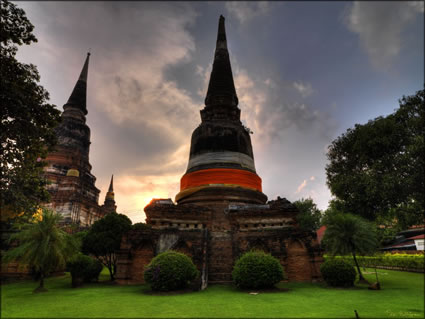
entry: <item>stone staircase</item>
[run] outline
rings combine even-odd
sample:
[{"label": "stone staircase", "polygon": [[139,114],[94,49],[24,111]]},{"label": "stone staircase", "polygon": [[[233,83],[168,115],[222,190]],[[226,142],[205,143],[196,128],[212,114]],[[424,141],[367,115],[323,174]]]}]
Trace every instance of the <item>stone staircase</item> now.
[{"label": "stone staircase", "polygon": [[210,232],[210,246],[208,250],[210,252],[209,256],[208,265],[208,283],[227,283],[232,281],[232,277],[231,275],[232,269],[232,265],[228,261],[233,259],[232,243],[232,239],[231,234],[225,231],[218,232]]}]

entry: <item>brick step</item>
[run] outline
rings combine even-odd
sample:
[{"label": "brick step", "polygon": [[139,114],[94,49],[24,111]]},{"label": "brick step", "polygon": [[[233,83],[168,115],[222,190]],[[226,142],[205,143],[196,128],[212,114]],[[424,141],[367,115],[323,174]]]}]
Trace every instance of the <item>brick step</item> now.
[{"label": "brick step", "polygon": [[218,260],[211,261],[211,259],[208,265],[209,273],[231,273],[233,269],[233,266],[230,262],[229,264],[230,257],[229,259],[217,261]]},{"label": "brick step", "polygon": [[231,273],[233,270],[234,269],[230,267],[216,266],[209,265],[208,270],[209,268],[209,273]]},{"label": "brick step", "polygon": [[225,258],[213,258],[215,257],[210,255],[209,258],[209,262],[212,266],[214,264],[218,265],[225,264],[229,263],[229,261],[232,261],[232,256],[225,256]]},{"label": "brick step", "polygon": [[211,283],[226,282],[230,282],[232,281],[232,277],[231,273],[226,272],[226,273],[213,272],[213,273],[210,272],[208,276],[208,282]]},{"label": "brick step", "polygon": [[231,281],[209,281],[208,284],[230,284],[233,282]]},{"label": "brick step", "polygon": [[[233,252],[224,250],[221,249],[221,250],[219,251],[213,251],[209,256],[210,260],[213,260],[228,261],[230,257],[231,259],[233,256]],[[218,250],[221,248],[217,248],[217,250]]]},{"label": "brick step", "polygon": [[[232,265],[230,263],[226,263],[226,261],[222,261],[224,262],[209,262],[208,266],[210,273],[211,271],[216,272],[231,272],[233,269]],[[212,271],[215,269],[223,269],[223,271]]]}]

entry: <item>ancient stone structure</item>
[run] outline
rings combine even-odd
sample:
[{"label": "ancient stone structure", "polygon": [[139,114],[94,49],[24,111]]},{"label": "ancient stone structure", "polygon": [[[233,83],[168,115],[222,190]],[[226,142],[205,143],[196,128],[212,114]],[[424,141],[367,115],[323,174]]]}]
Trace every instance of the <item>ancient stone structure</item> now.
[{"label": "ancient stone structure", "polygon": [[117,211],[117,207],[115,201],[115,197],[113,189],[113,175],[112,175],[108,191],[105,197],[104,205],[101,206],[101,208],[104,214],[112,213]]},{"label": "ancient stone structure", "polygon": [[62,120],[57,129],[58,144],[55,151],[49,154],[46,160],[48,164],[45,169],[45,176],[51,183],[47,186],[51,196],[51,202],[45,205],[55,210],[63,215],[65,223],[75,223],[83,227],[88,226],[109,212],[116,211],[112,180],[103,206],[98,204],[100,190],[95,186],[96,177],[90,173],[93,166],[89,163],[90,129],[86,124],[87,109],[86,104],[88,69],[90,53],[88,53],[83,69],[67,103],[63,106]]},{"label": "ancient stone structure", "polygon": [[122,240],[121,249],[118,253],[118,268],[116,277],[120,283],[143,283],[143,272],[145,267],[155,255],[168,249],[173,249],[191,256],[201,273],[201,286],[205,287],[208,282],[229,282],[235,260],[243,253],[252,249],[261,249],[278,258],[283,266],[289,280],[300,281],[312,281],[320,278],[319,267],[322,260],[321,252],[314,233],[300,230],[297,224],[297,209],[288,201],[279,197],[275,200],[267,201],[267,196],[262,193],[262,181],[256,172],[249,130],[243,126],[240,120],[240,111],[231,68],[225,30],[224,17],[220,16],[218,34],[213,66],[204,108],[201,112],[202,123],[193,131],[188,167],[181,180],[180,192],[176,196],[176,204],[170,199],[152,200],[145,210],[150,229],[130,231]]}]

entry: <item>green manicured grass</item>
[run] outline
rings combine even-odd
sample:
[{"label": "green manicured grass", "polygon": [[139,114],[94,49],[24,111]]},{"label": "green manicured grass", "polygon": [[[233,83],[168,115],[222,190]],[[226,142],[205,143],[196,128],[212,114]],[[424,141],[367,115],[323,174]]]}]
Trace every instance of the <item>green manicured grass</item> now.
[{"label": "green manicured grass", "polygon": [[[361,285],[350,289],[330,288],[323,284],[295,283],[282,283],[278,286],[290,290],[274,293],[260,293],[252,296],[247,292],[242,292],[229,285],[210,285],[205,291],[173,295],[151,295],[144,293],[150,289],[145,285],[127,286],[113,285],[107,282],[107,273],[102,273],[101,282],[74,289],[70,287],[70,275],[47,279],[46,286],[50,292],[33,295],[32,291],[38,284],[32,281],[26,281],[2,285],[1,306],[1,318],[13,317],[72,318],[83,317],[87,318],[148,317],[216,317],[235,318],[239,317],[318,318],[354,318],[354,308],[362,318],[424,318],[424,274],[411,273],[385,270],[378,270],[382,291],[372,291]],[[369,273],[366,277],[373,283],[375,275]]]}]

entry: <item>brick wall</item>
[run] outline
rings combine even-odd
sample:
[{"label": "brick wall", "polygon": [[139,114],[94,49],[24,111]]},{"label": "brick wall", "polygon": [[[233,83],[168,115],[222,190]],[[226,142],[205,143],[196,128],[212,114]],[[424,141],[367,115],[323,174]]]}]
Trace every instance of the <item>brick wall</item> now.
[{"label": "brick wall", "polygon": [[[200,205],[191,204],[169,205],[154,204],[146,207],[147,221],[153,228],[139,231],[132,231],[124,236],[118,258],[117,280],[121,283],[143,283],[143,269],[158,252],[160,237],[168,234],[178,239],[167,248],[179,251],[189,256],[200,271],[206,259],[209,282],[230,282],[234,263],[243,253],[252,249],[261,249],[279,259],[285,270],[287,278],[292,281],[310,281],[320,279],[319,267],[322,261],[322,253],[316,238],[316,234],[299,230],[296,221],[297,210],[287,201],[283,199],[271,202],[269,206],[255,206],[251,209],[246,209],[230,211],[228,202],[204,202]],[[209,236],[205,239],[203,233],[207,228]],[[207,240],[206,250],[204,250],[204,240]]]}]

